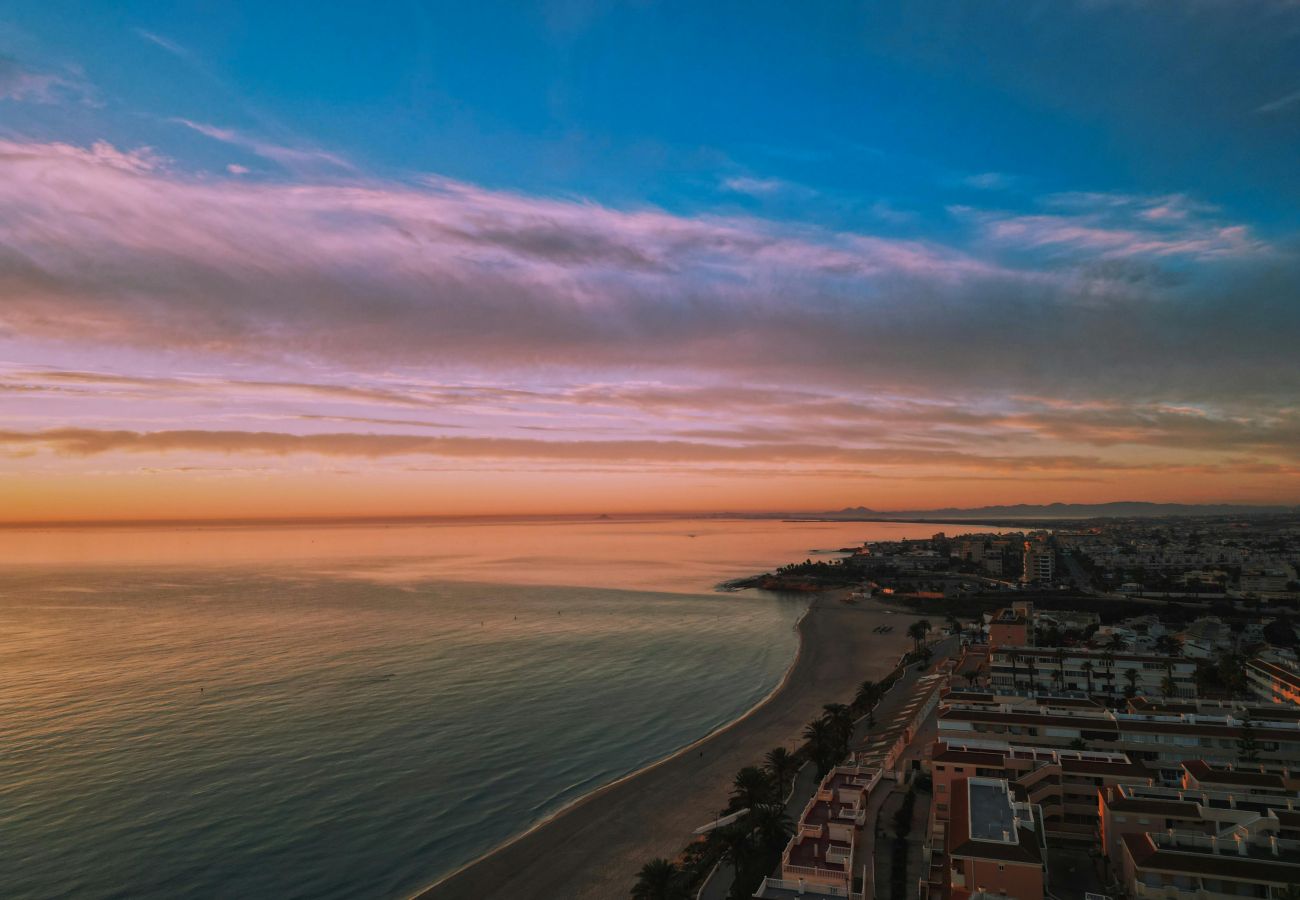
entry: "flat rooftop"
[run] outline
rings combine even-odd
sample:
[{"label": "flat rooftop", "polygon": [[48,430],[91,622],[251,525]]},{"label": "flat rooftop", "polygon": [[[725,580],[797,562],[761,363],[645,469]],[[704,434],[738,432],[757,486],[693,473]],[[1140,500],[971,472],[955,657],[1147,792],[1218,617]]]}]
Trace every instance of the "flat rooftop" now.
[{"label": "flat rooftop", "polygon": [[969,799],[970,833],[971,838],[984,841],[1015,844],[1019,842],[1014,811],[1006,782],[994,780],[970,779],[968,783]]}]

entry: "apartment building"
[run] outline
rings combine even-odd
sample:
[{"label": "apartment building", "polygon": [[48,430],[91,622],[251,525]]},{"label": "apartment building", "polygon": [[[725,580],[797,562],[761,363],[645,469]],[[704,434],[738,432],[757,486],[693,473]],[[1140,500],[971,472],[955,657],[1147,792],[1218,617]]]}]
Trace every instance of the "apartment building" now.
[{"label": "apartment building", "polygon": [[1300,674],[1291,666],[1280,661],[1274,662],[1256,658],[1247,663],[1245,672],[1249,688],[1254,696],[1265,701],[1278,704],[1300,705]]},{"label": "apartment building", "polygon": [[1202,759],[1193,759],[1182,762],[1176,785],[1186,791],[1216,791],[1229,792],[1238,797],[1253,795],[1277,795],[1300,796],[1300,772],[1293,772],[1289,765],[1276,763],[1241,762],[1234,764],[1213,765]]},{"label": "apartment building", "polygon": [[1055,551],[1043,541],[1026,541],[1024,545],[1022,581],[1027,583],[1036,581],[1043,582],[1051,582],[1055,573]]},{"label": "apartment building", "polygon": [[1281,839],[1264,830],[1253,832],[1244,825],[1221,834],[1207,834],[1200,831],[1167,830],[1124,835],[1116,874],[1128,896],[1140,900],[1147,898],[1213,900],[1247,897],[1267,898],[1283,896],[1290,885],[1300,884],[1300,841]]},{"label": "apartment building", "polygon": [[[1172,696],[1191,697],[1196,695],[1195,661],[1166,655],[1112,653],[1076,647],[1064,648],[1036,648],[1021,646],[994,647],[990,657],[990,684],[994,690],[1017,691],[1082,691],[1113,696],[1126,693],[1129,687],[1137,694],[1163,695],[1172,687]],[[1166,684],[1166,678],[1172,679],[1172,684]]]},{"label": "apartment building", "polygon": [[931,843],[924,849],[920,896],[926,900],[963,900],[979,894],[1003,895],[1021,900],[1042,900],[1046,891],[1047,857],[1040,811],[1032,804],[1019,797],[1007,780],[966,776],[951,781],[952,813],[946,822],[937,823],[931,833]]},{"label": "apartment building", "polygon": [[1033,630],[1031,622],[1032,608],[1025,605],[1018,604],[1011,607],[1000,609],[991,618],[988,625],[990,648],[1006,647],[1025,647],[1033,645]]},{"label": "apartment building", "polygon": [[1252,702],[1240,700],[1191,698],[1171,698],[1137,696],[1126,699],[1127,712],[1158,715],[1232,716],[1241,719],[1300,723],[1300,707],[1269,702]]},{"label": "apartment building", "polygon": [[1068,711],[1042,703],[1038,706],[947,701],[939,708],[937,737],[951,744],[974,740],[994,740],[1062,749],[1081,747],[1123,753],[1131,760],[1164,770],[1175,771],[1184,759],[1199,757],[1221,763],[1234,763],[1249,755],[1264,763],[1283,763],[1300,758],[1300,724],[1292,721],[1246,721],[1233,715],[1210,716],[1197,714],[1159,715],[1077,707]]},{"label": "apartment building", "polygon": [[882,769],[857,766],[840,766],[828,773],[800,816],[795,834],[783,852],[780,879],[766,879],[755,897],[783,898],[791,890],[801,891],[804,897],[845,897],[851,900],[861,900],[862,894],[852,891],[855,873],[861,874],[855,866],[859,830],[864,825],[868,799],[881,782]]},{"label": "apartment building", "polygon": [[968,777],[1001,778],[1024,792],[1026,799],[1041,810],[1045,838],[1055,841],[1092,842],[1097,828],[1097,791],[1110,786],[1127,783],[1152,783],[1159,773],[1117,751],[1062,750],[989,741],[938,741],[932,746],[930,765],[934,795],[932,816],[935,821],[947,821],[950,817],[952,786],[955,780]]},{"label": "apartment building", "polygon": [[1101,851],[1116,866],[1122,857],[1123,837],[1158,831],[1200,832],[1206,834],[1219,834],[1243,825],[1259,830],[1265,828],[1282,839],[1300,839],[1300,799],[1292,792],[1273,793],[1244,796],[1234,791],[1221,791],[1141,784],[1118,784],[1100,790],[1098,794],[1098,819]]}]

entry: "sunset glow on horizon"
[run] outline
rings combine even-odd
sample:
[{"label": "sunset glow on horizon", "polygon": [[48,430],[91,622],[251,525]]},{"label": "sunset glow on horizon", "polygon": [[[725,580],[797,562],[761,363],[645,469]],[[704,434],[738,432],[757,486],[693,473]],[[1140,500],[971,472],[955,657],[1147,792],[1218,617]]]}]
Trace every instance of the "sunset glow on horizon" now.
[{"label": "sunset glow on horizon", "polygon": [[880,510],[1064,501],[1300,503],[1300,173],[1300,74],[1293,65],[1300,8],[1275,1],[1154,5],[1120,1],[1040,6],[1031,43],[990,4],[973,4],[918,42],[905,40],[934,2],[800,16],[783,4],[663,12],[652,5],[541,4],[527,23],[495,29],[492,9],[373,22],[331,5],[309,26],[286,11],[249,7],[239,26],[206,27],[179,8],[81,11],[20,2],[0,34],[0,521],[821,510],[861,505]]}]

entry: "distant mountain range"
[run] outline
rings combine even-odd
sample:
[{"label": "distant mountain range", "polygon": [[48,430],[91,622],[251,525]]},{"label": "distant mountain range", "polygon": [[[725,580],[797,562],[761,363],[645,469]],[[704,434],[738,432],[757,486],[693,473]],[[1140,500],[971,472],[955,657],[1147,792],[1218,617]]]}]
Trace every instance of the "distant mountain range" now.
[{"label": "distant mountain range", "polygon": [[813,515],[817,518],[928,519],[972,520],[987,519],[1075,519],[1109,517],[1113,518],[1282,514],[1300,514],[1300,507],[1276,505],[1155,503],[1138,501],[1119,501],[1097,504],[1052,503],[1048,504],[1022,504],[968,508],[941,508],[935,509],[878,511],[864,506],[850,507]]}]

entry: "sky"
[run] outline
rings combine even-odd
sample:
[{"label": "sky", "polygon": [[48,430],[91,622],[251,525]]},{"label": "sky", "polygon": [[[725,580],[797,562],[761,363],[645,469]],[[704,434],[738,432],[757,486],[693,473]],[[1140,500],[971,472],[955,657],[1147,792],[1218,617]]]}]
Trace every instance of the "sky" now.
[{"label": "sky", "polygon": [[806,510],[1109,501],[1300,503],[1300,4],[1293,0],[1024,0],[788,3],[781,2],[165,3],[11,0],[0,9],[0,520],[34,520]]}]

